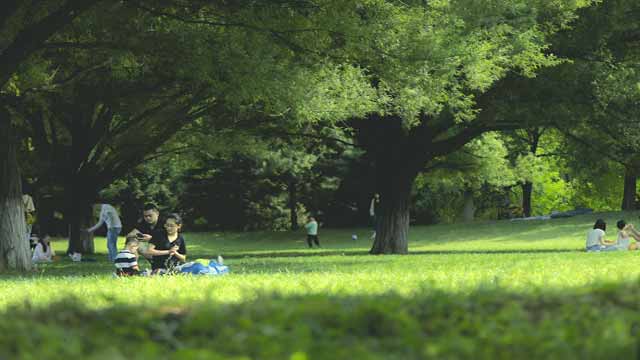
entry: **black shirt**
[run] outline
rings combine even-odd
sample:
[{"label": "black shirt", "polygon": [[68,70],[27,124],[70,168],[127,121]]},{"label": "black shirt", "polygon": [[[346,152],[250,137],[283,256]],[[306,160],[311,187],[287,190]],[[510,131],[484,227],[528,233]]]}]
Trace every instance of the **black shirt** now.
[{"label": "black shirt", "polygon": [[[153,234],[153,238],[149,242],[155,246],[155,250],[168,250],[176,245],[179,247],[178,252],[183,255],[187,254],[186,244],[181,234],[179,234],[176,240],[172,242],[169,241],[166,231],[156,232],[157,236]],[[152,269],[165,269],[169,266],[174,266],[180,262],[174,255],[171,259],[169,255],[152,256]]]},{"label": "black shirt", "polygon": [[165,221],[160,217],[153,228],[152,225],[148,223],[143,219],[136,224],[135,229],[139,230],[141,233],[151,235],[153,238],[161,236],[161,233],[165,231],[163,225]]}]

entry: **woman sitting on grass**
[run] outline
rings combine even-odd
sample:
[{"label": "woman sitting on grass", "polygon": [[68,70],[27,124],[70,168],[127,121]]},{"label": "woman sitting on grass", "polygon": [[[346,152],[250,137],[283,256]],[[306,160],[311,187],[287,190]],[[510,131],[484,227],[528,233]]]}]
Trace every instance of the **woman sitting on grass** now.
[{"label": "woman sitting on grass", "polygon": [[32,263],[45,262],[50,262],[53,260],[53,256],[55,256],[55,252],[52,247],[50,243],[50,239],[49,235],[45,235],[39,239],[34,249],[32,259]]},{"label": "woman sitting on grass", "polygon": [[154,236],[149,243],[148,252],[152,257],[152,269],[153,273],[159,273],[163,271],[168,271],[172,269],[177,265],[186,261],[186,253],[187,253],[185,241],[180,232],[182,224],[182,219],[178,214],[172,213],[167,216],[164,226],[164,231],[160,232],[159,236]]},{"label": "woman sitting on grass", "polygon": [[608,251],[617,250],[614,246],[616,243],[610,240],[606,240],[605,235],[606,237],[606,222],[602,219],[597,219],[593,227],[593,229],[588,232],[587,236],[586,247],[586,251]]},{"label": "woman sitting on grass", "polygon": [[618,232],[618,236],[616,245],[613,245],[619,250],[634,250],[638,249],[638,242],[631,244],[631,237],[633,237],[636,241],[640,241],[640,233],[636,230],[632,224],[627,224],[625,220],[619,220],[616,225],[619,230]]}]

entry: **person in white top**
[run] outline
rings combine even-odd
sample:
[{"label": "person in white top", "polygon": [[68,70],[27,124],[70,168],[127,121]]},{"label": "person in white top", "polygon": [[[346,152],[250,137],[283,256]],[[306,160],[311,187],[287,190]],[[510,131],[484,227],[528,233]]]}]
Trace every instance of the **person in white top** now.
[{"label": "person in white top", "polygon": [[28,242],[30,242],[31,236],[32,227],[35,221],[35,208],[33,200],[31,196],[27,194],[23,194],[22,197],[24,207],[25,217],[26,227],[27,225],[26,232],[26,238]]},{"label": "person in white top", "polygon": [[39,239],[34,250],[32,258],[32,263],[45,262],[51,262],[55,253],[50,243],[50,236],[46,235]]},{"label": "person in white top", "polygon": [[[640,247],[638,246],[640,239],[640,233],[634,228],[633,224],[627,224],[625,220],[619,220],[616,224],[619,231],[618,232],[617,242],[614,246],[619,250],[636,250]],[[632,236],[637,242],[631,243]]]},{"label": "person in white top", "polygon": [[588,232],[587,236],[586,247],[586,251],[608,251],[617,250],[614,245],[616,244],[614,241],[606,240],[605,235],[606,237],[606,222],[602,219],[597,219],[593,227],[593,229]]},{"label": "person in white top", "polygon": [[376,237],[377,230],[378,216],[380,201],[380,195],[376,192],[371,199],[369,212],[371,221],[373,229],[373,234],[372,232],[371,239],[372,239]]},{"label": "person in white top", "polygon": [[93,232],[104,224],[107,226],[107,245],[109,261],[113,262],[118,254],[117,245],[117,241],[119,233],[122,229],[122,225],[116,209],[112,206],[108,204],[100,204],[100,209],[99,222],[87,230],[89,232]]}]

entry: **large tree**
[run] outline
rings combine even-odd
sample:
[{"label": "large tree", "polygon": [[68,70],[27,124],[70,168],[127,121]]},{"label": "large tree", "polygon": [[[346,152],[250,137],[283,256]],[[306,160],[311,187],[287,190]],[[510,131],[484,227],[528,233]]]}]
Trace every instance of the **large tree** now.
[{"label": "large tree", "polygon": [[382,109],[352,123],[357,132],[359,142],[375,160],[378,186],[382,201],[382,213],[378,232],[370,253],[408,253],[409,201],[411,188],[416,175],[433,160],[457,150],[473,139],[488,131],[528,126],[515,119],[503,119],[495,115],[490,106],[494,99],[509,91],[509,82],[501,82],[507,76],[516,78],[518,73],[531,77],[538,68],[558,64],[557,58],[546,52],[548,35],[567,24],[573,19],[576,8],[587,3],[563,2],[492,1],[490,6],[471,1],[452,1],[448,2],[431,2],[426,6],[412,3],[400,5],[380,4],[359,10],[361,21],[365,24],[380,22],[394,24],[394,32],[381,27],[379,32],[373,31],[366,48],[368,52],[359,59],[370,74],[373,85],[386,101]]},{"label": "large tree", "polygon": [[[638,103],[640,99],[640,53],[637,46],[640,42],[640,5],[637,1],[623,0],[607,0],[583,11],[573,30],[559,34],[553,42],[561,55],[573,60],[531,82],[530,92],[550,93],[549,89],[559,95],[547,107],[545,115],[555,120],[555,125],[566,135],[572,146],[574,157],[594,169],[602,169],[602,163],[608,161],[619,163],[623,168],[624,187],[621,204],[622,210],[634,210],[636,201],[636,184],[640,171],[640,136]],[[600,176],[595,171],[593,176]]]},{"label": "large tree", "polygon": [[39,1],[35,2],[25,2],[17,0],[11,0],[3,3],[3,10],[0,16],[0,84],[2,91],[0,98],[0,141],[3,145],[0,152],[0,206],[1,210],[0,221],[0,270],[10,269],[27,270],[31,268],[28,244],[25,240],[26,227],[24,222],[19,168],[16,161],[16,142],[14,124],[10,111],[6,108],[7,104],[5,90],[9,81],[19,68],[32,55],[43,48],[47,39],[70,23],[80,14],[94,5],[98,0]]},{"label": "large tree", "polygon": [[[316,53],[300,59],[297,45],[289,42],[287,35],[307,32],[297,21],[305,17],[290,10],[304,11],[304,4],[267,4],[239,3],[234,6],[203,1],[186,8],[172,2],[148,5],[141,2],[106,4],[81,18],[74,27],[49,40],[40,57],[31,61],[31,68],[12,82],[12,110],[27,126],[36,145],[37,154],[56,166],[50,172],[60,171],[65,176],[58,179],[67,192],[66,214],[71,226],[69,250],[91,250],[81,239],[88,219],[88,207],[100,190],[140,162],[189,120],[205,115],[214,118],[224,114],[224,106],[273,117],[291,111],[290,104],[295,101],[295,119],[336,119],[361,114],[368,101],[357,88],[365,88],[364,76],[351,66],[322,60]],[[41,84],[34,85],[27,75],[40,74]],[[341,83],[350,93],[332,87]],[[266,10],[273,11],[272,16],[263,16]]]}]

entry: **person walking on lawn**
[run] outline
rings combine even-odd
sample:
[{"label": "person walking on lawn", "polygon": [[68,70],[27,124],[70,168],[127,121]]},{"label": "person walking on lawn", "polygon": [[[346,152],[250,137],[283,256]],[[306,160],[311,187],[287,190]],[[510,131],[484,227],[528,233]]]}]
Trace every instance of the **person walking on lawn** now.
[{"label": "person walking on lawn", "polygon": [[314,241],[318,248],[320,245],[318,235],[318,224],[313,216],[309,216],[308,218],[308,222],[305,224],[305,228],[307,232],[307,241],[309,248],[313,248],[313,243]]}]

